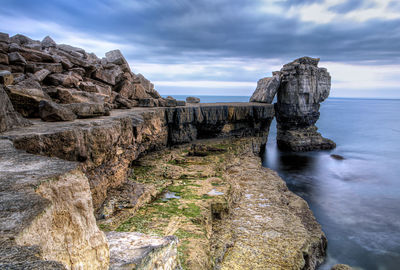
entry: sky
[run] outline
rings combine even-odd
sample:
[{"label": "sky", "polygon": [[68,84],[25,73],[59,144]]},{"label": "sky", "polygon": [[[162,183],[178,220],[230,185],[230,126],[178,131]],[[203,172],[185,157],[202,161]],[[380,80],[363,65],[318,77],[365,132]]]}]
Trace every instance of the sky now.
[{"label": "sky", "polygon": [[48,34],[59,44],[63,43],[80,47],[101,57],[109,50],[121,49],[134,73],[140,73],[152,81],[161,94],[182,95],[226,95],[249,96],[255,89],[258,79],[270,76],[272,71],[279,70],[282,65],[302,56],[317,57],[321,59],[319,66],[327,68],[332,77],[331,97],[400,98],[400,0],[209,0],[59,0],[55,1],[31,0],[1,0],[0,11],[0,31],[13,35],[19,33],[41,41]]}]

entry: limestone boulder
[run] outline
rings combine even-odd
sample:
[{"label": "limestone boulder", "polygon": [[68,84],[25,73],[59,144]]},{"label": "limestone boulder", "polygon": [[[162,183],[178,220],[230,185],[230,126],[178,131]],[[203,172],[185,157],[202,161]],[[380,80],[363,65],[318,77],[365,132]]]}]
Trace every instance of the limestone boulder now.
[{"label": "limestone boulder", "polygon": [[27,64],[27,63],[25,59],[20,53],[16,52],[12,52],[8,54],[9,62],[10,64],[23,65]]},{"label": "limestone boulder", "polygon": [[56,43],[50,36],[46,36],[41,42],[42,49],[43,48],[56,47],[57,44]]},{"label": "limestone boulder", "polygon": [[30,125],[29,121],[21,116],[18,112],[15,111],[13,106],[8,96],[1,85],[0,86],[0,105],[1,103],[0,110],[0,132],[2,132],[18,127],[26,126]]},{"label": "limestone boulder", "polygon": [[147,235],[135,232],[110,232],[106,234],[108,242],[110,246],[110,269],[120,270],[125,269],[177,269],[179,265],[177,254],[178,254],[177,250],[178,238],[174,236],[160,237]]},{"label": "limestone boulder", "polygon": [[7,65],[9,64],[8,55],[4,53],[0,53],[0,64],[3,65]]},{"label": "limestone boulder", "polygon": [[103,103],[106,101],[108,97],[104,95],[100,94],[83,91],[79,91],[79,90],[75,88],[55,87],[57,88],[51,90],[51,94],[49,93],[53,98],[64,104],[75,103]]},{"label": "limestone boulder", "polygon": [[114,51],[110,51],[105,54],[106,58],[106,60],[110,63],[121,66],[122,70],[127,72],[131,72],[130,69],[129,65],[125,58],[122,54],[120,50],[112,50]]},{"label": "limestone boulder", "polygon": [[79,87],[79,81],[83,78],[80,78],[77,76],[71,73],[68,74],[56,73],[48,76],[47,75],[46,83],[56,86],[73,87]]},{"label": "limestone boulder", "polygon": [[43,81],[51,72],[48,70],[46,69],[42,69],[34,73],[35,76],[39,82]]},{"label": "limestone boulder", "polygon": [[41,100],[39,104],[39,114],[40,118],[44,121],[52,122],[59,121],[72,121],[76,119],[77,118],[75,114],[68,108],[64,106],[48,100]]},{"label": "limestone boulder", "polygon": [[250,102],[258,102],[271,104],[277,92],[280,85],[280,79],[279,75],[274,75],[276,76],[263,78],[258,81],[256,90],[253,94],[250,99]]},{"label": "limestone boulder", "polygon": [[1,70],[3,71],[0,71],[0,85],[6,85],[4,86],[11,85],[13,83],[14,79],[12,74],[11,73],[11,72],[5,70]]},{"label": "limestone boulder", "polygon": [[109,110],[103,105],[105,104],[95,103],[71,103],[73,104],[68,104],[62,105],[66,108],[70,110],[79,118],[89,118],[107,115],[109,115]]},{"label": "limestone boulder", "polygon": [[7,43],[11,42],[10,41],[9,34],[0,32],[0,42]]},{"label": "limestone boulder", "polygon": [[200,102],[200,98],[194,97],[187,97],[186,100],[187,103],[199,103]]}]

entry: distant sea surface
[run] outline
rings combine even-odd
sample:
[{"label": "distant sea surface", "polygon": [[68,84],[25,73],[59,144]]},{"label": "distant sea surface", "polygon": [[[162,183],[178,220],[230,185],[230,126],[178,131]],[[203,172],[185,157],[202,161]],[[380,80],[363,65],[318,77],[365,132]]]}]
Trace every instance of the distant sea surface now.
[{"label": "distant sea surface", "polygon": [[[351,99],[329,98],[321,106],[321,116],[317,124],[322,135],[337,142],[337,148],[331,151],[325,151],[301,153],[287,153],[279,151],[276,146],[276,122],[272,123],[268,141],[263,159],[263,165],[278,172],[292,191],[306,200],[326,235],[328,240],[328,254],[326,262],[318,269],[329,270],[333,264],[342,263],[367,270],[400,270],[400,100],[368,99]],[[250,97],[210,96],[199,96],[202,102],[247,102]],[[337,154],[343,156],[345,160],[334,160],[330,154]],[[186,96],[174,96],[178,99],[185,99]]]}]

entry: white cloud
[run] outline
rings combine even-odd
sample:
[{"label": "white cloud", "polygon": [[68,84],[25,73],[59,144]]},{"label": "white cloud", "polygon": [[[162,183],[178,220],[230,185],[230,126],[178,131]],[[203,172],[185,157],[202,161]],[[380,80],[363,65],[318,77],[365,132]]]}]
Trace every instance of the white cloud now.
[{"label": "white cloud", "polygon": [[301,21],[316,24],[339,23],[350,23],[348,22],[362,23],[372,19],[389,20],[400,19],[400,10],[398,10],[391,8],[390,3],[394,0],[365,0],[359,8],[346,13],[337,13],[332,8],[338,5],[346,3],[346,0],[325,0],[308,4],[299,4],[291,6],[288,11],[283,10],[279,3],[281,1],[267,0],[261,0],[261,11],[266,13],[277,14],[291,18],[299,18]]},{"label": "white cloud", "polygon": [[20,16],[10,16],[2,15],[0,18],[0,30],[8,33],[12,35],[17,33],[26,35],[31,38],[39,40],[43,39],[44,37],[43,33],[50,36],[59,44],[65,43],[66,44],[82,48],[89,52],[93,52],[101,58],[106,52],[118,48],[122,50],[133,50],[133,46],[125,44],[118,43],[110,40],[116,40],[117,38],[109,35],[100,36],[96,35],[96,36],[81,32],[66,26],[61,25],[50,21],[42,21]]},{"label": "white cloud", "polygon": [[327,68],[331,75],[332,79],[332,94],[337,90],[353,90],[374,91],[378,91],[384,89],[393,89],[400,88],[400,65],[370,65],[361,63],[357,64],[349,64],[333,62],[321,62],[319,66]]}]

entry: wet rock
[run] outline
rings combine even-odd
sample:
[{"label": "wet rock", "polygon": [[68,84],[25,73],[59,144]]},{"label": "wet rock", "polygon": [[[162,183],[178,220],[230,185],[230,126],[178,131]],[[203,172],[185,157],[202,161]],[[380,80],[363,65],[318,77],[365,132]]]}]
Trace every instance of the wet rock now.
[{"label": "wet rock", "polygon": [[198,103],[200,102],[200,98],[194,97],[187,97],[186,99],[186,103]]},{"label": "wet rock", "polygon": [[346,159],[342,156],[337,154],[332,154],[330,156],[334,159],[339,160],[343,160]]},{"label": "wet rock", "polygon": [[8,96],[4,90],[2,86],[0,86],[0,105],[1,103],[0,110],[0,132],[3,132],[17,127],[21,127],[30,125],[29,121],[22,117],[19,113],[15,111],[13,106]]},{"label": "wet rock", "polygon": [[114,270],[137,269],[158,269],[163,270],[176,269],[179,265],[177,258],[177,247],[178,239],[174,236],[160,237],[147,235],[135,232],[107,232],[107,238],[110,248],[110,269]]},{"label": "wet rock", "polygon": [[185,101],[177,100],[176,103],[177,101],[177,106],[185,106],[186,104],[186,102]]},{"label": "wet rock", "polygon": [[332,270],[353,270],[353,268],[347,265],[343,264],[338,264],[334,265],[331,269]]},{"label": "wet rock", "polygon": [[8,71],[3,70],[1,71],[0,72],[0,85],[5,85],[5,86],[13,84],[14,79],[12,73]]},{"label": "wet rock", "polygon": [[57,44],[56,43],[50,36],[46,36],[41,42],[42,49],[43,48],[56,47]]},{"label": "wet rock", "polygon": [[59,121],[72,121],[76,119],[76,115],[68,108],[62,105],[60,105],[54,102],[45,100],[41,100],[39,104],[39,114],[40,118],[44,121],[52,122]]},{"label": "wet rock", "polygon": [[330,91],[331,81],[331,77],[325,68],[318,68],[319,59],[307,57],[303,57],[295,60],[283,66],[280,72],[281,83],[278,92],[278,100],[275,106],[278,130],[277,135],[277,143],[280,148],[284,150],[295,151],[308,151],[322,149],[331,149],[335,147],[335,143],[330,140],[323,138],[317,131],[315,124],[319,117],[319,111],[320,103],[328,97]]},{"label": "wet rock", "polygon": [[276,75],[272,77],[267,77],[259,80],[257,84],[257,87],[250,99],[250,102],[258,102],[271,104],[277,92],[280,85],[280,80],[279,75]]}]

